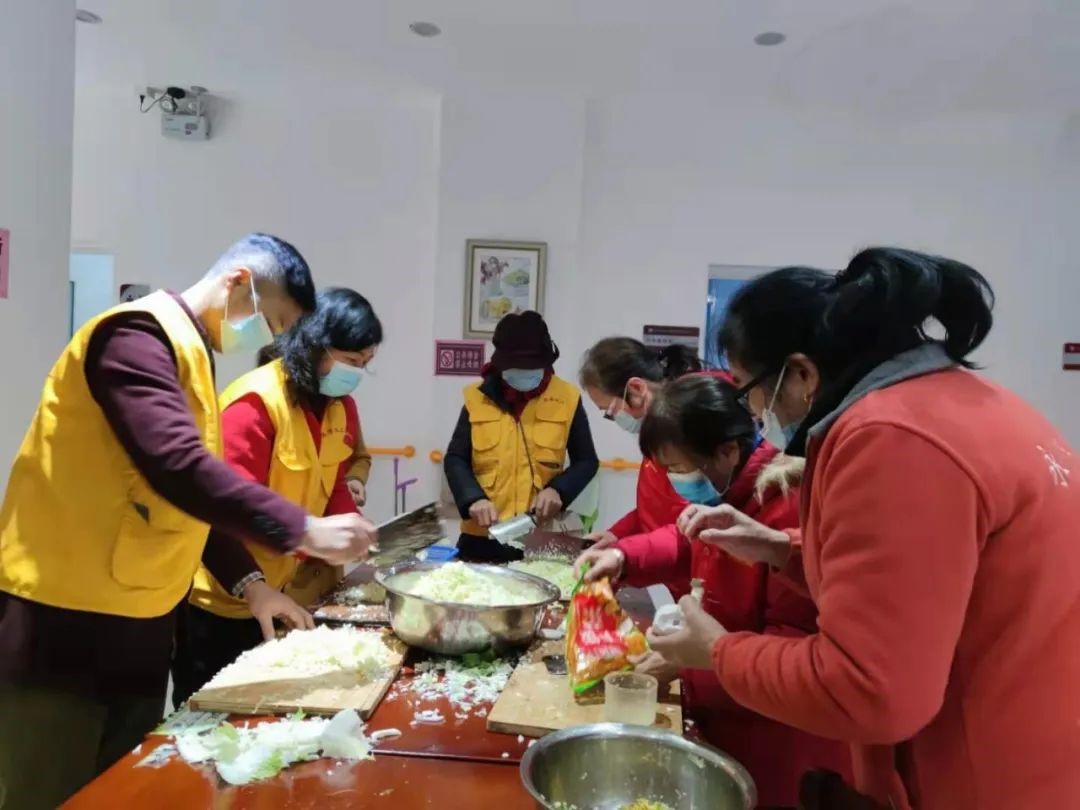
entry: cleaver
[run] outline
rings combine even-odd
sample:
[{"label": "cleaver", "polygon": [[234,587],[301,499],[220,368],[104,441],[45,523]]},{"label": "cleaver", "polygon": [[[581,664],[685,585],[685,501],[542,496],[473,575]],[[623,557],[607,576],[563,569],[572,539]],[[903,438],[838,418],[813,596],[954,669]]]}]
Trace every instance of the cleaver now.
[{"label": "cleaver", "polygon": [[438,516],[437,504],[433,502],[398,516],[378,526],[378,547],[365,562],[368,566],[383,567],[413,557],[416,553],[433,545],[445,537],[445,532]]}]

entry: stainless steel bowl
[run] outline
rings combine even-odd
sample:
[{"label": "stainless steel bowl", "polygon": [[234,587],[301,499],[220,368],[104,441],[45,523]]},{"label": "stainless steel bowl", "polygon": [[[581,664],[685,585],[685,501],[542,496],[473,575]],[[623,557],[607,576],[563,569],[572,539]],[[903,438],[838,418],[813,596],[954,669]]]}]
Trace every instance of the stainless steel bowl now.
[{"label": "stainless steel bowl", "polygon": [[579,810],[620,810],[641,799],[663,803],[675,810],[748,810],[757,804],[756,788],[748,772],[732,758],[713,748],[689,741],[672,732],[653,728],[606,723],[573,727],[547,735],[526,751],[519,769],[523,784],[541,808],[548,810],[575,808]]},{"label": "stainless steel bowl", "polygon": [[442,563],[410,561],[379,570],[375,580],[386,589],[391,625],[396,635],[408,644],[441,654],[456,655],[493,648],[498,650],[528,645],[536,636],[546,607],[560,597],[559,589],[550,582],[528,574],[497,566],[467,564],[470,568],[490,576],[512,580],[535,591],[537,597],[528,603],[508,606],[483,606],[438,602],[410,594],[408,590],[414,581],[425,573],[439,567]]}]

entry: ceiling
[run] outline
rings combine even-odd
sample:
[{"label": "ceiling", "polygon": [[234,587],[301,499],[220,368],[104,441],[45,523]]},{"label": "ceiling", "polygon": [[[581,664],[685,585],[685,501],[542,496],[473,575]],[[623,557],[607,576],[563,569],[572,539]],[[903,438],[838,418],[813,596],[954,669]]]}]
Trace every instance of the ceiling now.
[{"label": "ceiling", "polygon": [[[860,110],[864,113],[925,118],[952,111],[1065,111],[1080,108],[1080,3],[1075,0],[530,0],[79,0],[80,5],[104,17],[102,26],[78,26],[78,82],[131,88],[150,83],[199,84],[226,98],[256,93],[346,91],[355,85],[437,94],[504,91],[573,93],[591,97],[620,94],[691,94]],[[431,20],[444,30],[438,38],[422,39],[407,30],[414,20]],[[755,34],[776,30],[787,34],[787,43],[768,49],[753,44]]]}]

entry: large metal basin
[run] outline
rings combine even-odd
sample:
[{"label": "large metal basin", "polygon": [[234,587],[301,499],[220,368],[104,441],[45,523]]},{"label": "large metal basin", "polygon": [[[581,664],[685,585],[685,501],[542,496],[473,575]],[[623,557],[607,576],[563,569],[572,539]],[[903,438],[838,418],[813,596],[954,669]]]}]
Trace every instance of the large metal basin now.
[{"label": "large metal basin", "polygon": [[410,561],[379,570],[375,578],[387,591],[387,603],[392,628],[396,635],[408,644],[439,654],[456,655],[488,649],[503,649],[526,646],[535,638],[547,606],[560,598],[559,589],[549,582],[537,577],[502,567],[469,564],[470,568],[490,576],[511,579],[536,593],[536,598],[527,604],[491,607],[439,602],[409,594],[408,590],[413,581],[426,572],[439,567],[443,563]]},{"label": "large metal basin", "polygon": [[732,758],[713,748],[689,741],[672,732],[653,728],[606,723],[573,727],[547,735],[527,750],[519,768],[523,784],[541,809],[550,810],[572,807],[582,810],[621,810],[639,799],[663,803],[676,810],[749,810],[757,804],[756,788],[748,772]]}]

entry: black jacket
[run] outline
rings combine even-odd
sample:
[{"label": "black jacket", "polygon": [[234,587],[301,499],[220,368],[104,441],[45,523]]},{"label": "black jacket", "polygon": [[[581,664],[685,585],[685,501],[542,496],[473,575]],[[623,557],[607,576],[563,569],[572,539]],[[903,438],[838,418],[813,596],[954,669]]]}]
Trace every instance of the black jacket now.
[{"label": "black jacket", "polygon": [[[585,411],[579,399],[570,427],[567,444],[567,451],[570,462],[569,466],[549,482],[548,486],[558,492],[565,509],[580,494],[596,474],[599,464]],[[468,518],[470,505],[487,497],[474,476],[472,466],[471,426],[467,409],[463,407],[445,455],[444,470],[454,499],[462,518]],[[481,384],[481,392],[500,409],[508,413],[512,410],[503,395],[500,376],[490,373]]]}]

